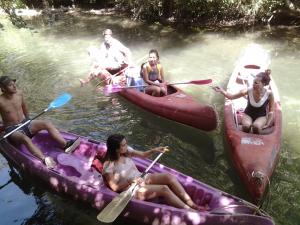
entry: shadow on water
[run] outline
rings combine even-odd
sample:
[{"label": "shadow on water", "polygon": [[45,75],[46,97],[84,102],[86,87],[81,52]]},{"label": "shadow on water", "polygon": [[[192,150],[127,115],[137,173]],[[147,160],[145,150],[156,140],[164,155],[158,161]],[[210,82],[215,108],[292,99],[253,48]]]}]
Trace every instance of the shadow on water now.
[{"label": "shadow on water", "polygon": [[[58,39],[63,39],[67,38],[74,39],[74,38],[89,39],[95,38],[102,39],[102,33],[104,29],[109,28],[114,32],[114,36],[121,40],[130,48],[133,43],[135,47],[137,47],[137,43],[153,41],[163,41],[164,45],[164,49],[183,47],[196,41],[194,38],[201,42],[200,36],[194,36],[200,31],[192,30],[187,28],[178,31],[173,28],[164,26],[160,24],[147,24],[139,22],[135,22],[122,16],[114,15],[113,17],[108,15],[96,15],[78,12],[74,14],[61,14],[51,26],[47,26],[47,22],[45,22],[45,18],[41,16],[33,18],[33,20],[27,21],[36,27],[41,36],[48,37],[50,34]],[[169,40],[165,41],[162,40],[166,38]],[[65,29],[67,25],[68,30]]]},{"label": "shadow on water", "polygon": [[[19,218],[16,214],[15,219],[25,225],[41,225],[52,224],[59,225],[57,224],[70,225],[99,225],[104,224],[96,220],[96,217],[99,212],[87,204],[73,199],[67,195],[58,195],[47,187],[46,185],[33,177],[27,174],[12,162],[8,162],[9,169],[8,172],[10,178],[8,182],[0,186],[0,190],[12,182],[27,196],[33,196],[34,200],[36,204],[36,208],[32,215],[26,218]],[[132,221],[125,220],[121,218],[117,218],[113,225],[120,225],[125,223],[134,225],[136,224]]]},{"label": "shadow on water", "polygon": [[210,134],[199,130],[195,128],[184,125],[158,116],[142,109],[132,104],[119,96],[120,103],[132,113],[132,118],[139,118],[140,123],[136,123],[137,126],[132,128],[132,136],[138,137],[141,129],[145,132],[146,130],[147,135],[143,134],[143,136],[149,139],[144,141],[149,145],[168,145],[172,149],[176,150],[181,149],[188,152],[189,156],[194,154],[198,159],[199,155],[207,164],[213,164],[215,159],[215,151],[216,151],[213,140]]}]

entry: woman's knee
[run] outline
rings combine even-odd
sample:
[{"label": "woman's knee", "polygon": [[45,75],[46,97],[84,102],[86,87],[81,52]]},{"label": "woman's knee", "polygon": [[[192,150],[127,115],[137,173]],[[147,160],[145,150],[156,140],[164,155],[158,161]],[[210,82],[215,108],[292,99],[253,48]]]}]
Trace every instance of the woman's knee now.
[{"label": "woman's knee", "polygon": [[250,132],[251,126],[251,124],[242,124],[242,131],[246,132]]},{"label": "woman's knee", "polygon": [[153,90],[154,96],[158,96],[157,97],[161,96],[161,89],[159,87],[155,87]]},{"label": "woman's knee", "polygon": [[259,124],[254,123],[253,126],[253,133],[258,134],[261,132],[262,128],[263,127]]},{"label": "woman's knee", "polygon": [[164,195],[169,195],[171,192],[170,187],[169,189],[168,185],[161,185],[159,191],[161,194],[161,195],[166,196]]},{"label": "woman's knee", "polygon": [[175,177],[172,175],[167,173],[163,173],[163,177],[164,175],[163,179],[166,181],[168,182],[166,183],[176,183],[177,181],[176,177]]}]

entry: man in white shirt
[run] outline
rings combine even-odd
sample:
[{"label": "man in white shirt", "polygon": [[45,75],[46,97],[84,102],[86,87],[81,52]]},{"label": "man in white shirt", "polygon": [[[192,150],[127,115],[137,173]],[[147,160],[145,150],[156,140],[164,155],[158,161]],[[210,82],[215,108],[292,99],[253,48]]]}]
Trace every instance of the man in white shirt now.
[{"label": "man in white shirt", "polygon": [[[123,69],[127,67],[127,66],[131,61],[131,54],[130,50],[126,47],[118,40],[112,37],[112,32],[110,29],[106,29],[103,33],[104,41],[101,45],[100,50],[97,55],[97,59],[93,66],[89,76],[86,81],[80,80],[81,84],[83,85],[93,79],[99,77],[104,84],[108,84],[112,82],[112,78],[117,78],[117,76],[113,77],[112,75],[116,74]],[[118,83],[117,79],[113,81]]]}]

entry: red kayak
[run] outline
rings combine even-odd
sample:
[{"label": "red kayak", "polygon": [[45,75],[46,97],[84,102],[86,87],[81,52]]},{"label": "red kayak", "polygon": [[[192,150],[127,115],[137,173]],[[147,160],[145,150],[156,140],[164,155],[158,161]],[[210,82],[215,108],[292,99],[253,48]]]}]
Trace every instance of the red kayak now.
[{"label": "red kayak", "polygon": [[134,104],[146,110],[163,117],[172,120],[206,131],[210,131],[214,130],[217,126],[217,115],[215,109],[211,105],[203,104],[197,101],[193,98],[185,93],[177,87],[168,84],[168,95],[161,97],[154,97],[150,95],[144,93],[133,88],[121,90],[119,94]]},{"label": "red kayak", "polygon": [[[270,179],[276,167],[279,160],[282,128],[282,117],[280,101],[278,91],[273,79],[271,77],[271,81],[269,87],[272,91],[274,95],[275,105],[275,119],[274,126],[266,129],[266,134],[262,135],[242,132],[240,124],[242,115],[247,103],[247,98],[241,98],[233,100],[225,99],[224,118],[226,137],[228,142],[232,161],[238,173],[246,187],[254,203],[258,203],[264,198],[265,191],[270,184]],[[249,80],[249,76],[254,76],[268,68],[269,62],[266,58],[264,51],[258,52],[255,49],[259,47],[254,45],[254,47],[250,47],[244,56],[239,62],[235,68],[230,78],[227,89],[230,93],[235,93],[242,89],[247,88],[247,83]],[[255,57],[250,53],[254,51]]]}]

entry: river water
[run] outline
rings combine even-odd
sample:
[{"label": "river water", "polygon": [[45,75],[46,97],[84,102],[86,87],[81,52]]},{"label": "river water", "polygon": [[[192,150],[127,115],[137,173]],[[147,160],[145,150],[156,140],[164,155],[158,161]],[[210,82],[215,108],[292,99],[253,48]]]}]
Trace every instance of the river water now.
[{"label": "river water", "polygon": [[[86,52],[89,46],[98,46],[102,40],[101,33],[107,26],[114,31],[115,36],[131,49],[134,60],[140,63],[145,60],[149,49],[155,48],[159,50],[168,82],[176,81],[211,78],[215,84],[225,86],[232,70],[242,51],[251,43],[258,43],[270,53],[272,74],[278,86],[282,102],[283,118],[283,134],[280,161],[271,181],[270,200],[266,210],[274,219],[277,225],[299,225],[300,217],[300,141],[299,137],[300,119],[300,76],[300,47],[299,28],[274,27],[264,27],[246,31],[227,29],[216,31],[211,29],[199,30],[198,32],[176,31],[169,27],[134,23],[116,16],[78,15],[58,15],[51,21],[39,18],[28,22],[31,29],[16,29],[4,17],[0,18],[3,27],[0,31],[0,75],[9,75],[17,78],[17,86],[24,91],[31,115],[35,115],[45,108],[57,96],[65,91],[73,94],[73,99],[68,105],[46,114],[43,118],[52,121],[58,128],[103,141],[109,134],[117,132],[125,134],[130,144],[137,149],[146,149],[159,145],[169,145],[172,151],[160,159],[162,163],[227,192],[249,200],[244,188],[231,165],[227,152],[223,126],[223,97],[214,93],[209,86],[199,86],[186,85],[181,88],[200,101],[214,105],[219,113],[219,126],[217,130],[207,133],[163,119],[142,110],[115,96],[108,96],[95,92],[95,83],[80,88],[78,79],[86,77],[91,64],[91,59]],[[37,181],[27,176],[15,172],[1,155],[0,160],[0,216],[2,225],[19,224],[79,225],[100,224],[96,219],[97,211],[82,203],[73,200],[67,196],[59,196]],[[117,220],[114,224],[132,224],[132,222]]]}]

